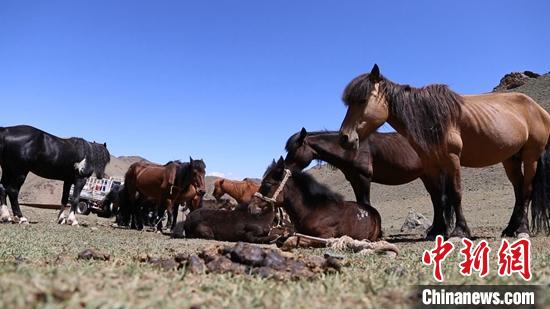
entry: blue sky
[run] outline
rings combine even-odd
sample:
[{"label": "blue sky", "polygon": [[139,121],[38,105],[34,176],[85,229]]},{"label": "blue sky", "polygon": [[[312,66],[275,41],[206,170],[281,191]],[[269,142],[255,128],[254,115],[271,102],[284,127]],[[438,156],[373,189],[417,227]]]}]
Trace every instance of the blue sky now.
[{"label": "blue sky", "polygon": [[395,81],[419,86],[431,83],[446,83],[460,93],[489,92],[504,74],[511,71],[530,70],[541,73],[550,71],[550,1],[544,1],[152,1],[125,0],[61,1],[42,1],[0,0],[0,125],[29,124],[60,136],[81,136],[89,140],[106,141],[113,155],[139,155],[160,163],[173,159],[204,158],[208,173],[220,173],[236,178],[261,176],[270,160],[284,154],[284,144],[287,138],[303,126],[310,130],[338,129],[346,111],[339,98],[343,89],[353,77],[370,69],[377,62],[383,74]]}]

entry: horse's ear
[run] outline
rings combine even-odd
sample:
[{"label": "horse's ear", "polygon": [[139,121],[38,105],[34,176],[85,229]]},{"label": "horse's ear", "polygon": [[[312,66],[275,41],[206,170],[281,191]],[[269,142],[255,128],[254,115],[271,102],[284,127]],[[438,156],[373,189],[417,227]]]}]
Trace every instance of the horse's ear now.
[{"label": "horse's ear", "polygon": [[107,142],[103,143],[103,145],[106,149],[107,147],[107,143],[105,143]]},{"label": "horse's ear", "polygon": [[374,64],[373,68],[372,69],[370,74],[369,75],[369,79],[373,82],[377,82],[381,80],[380,74],[380,70],[377,64]]},{"label": "horse's ear", "polygon": [[281,155],[278,161],[277,160],[277,165],[281,165],[284,164],[284,159]]},{"label": "horse's ear", "polygon": [[190,158],[190,163],[194,162],[193,161],[192,157],[190,155],[189,160]]},{"label": "horse's ear", "polygon": [[305,128],[303,127],[300,132],[300,140],[299,138],[300,143],[304,143],[303,142],[308,133],[307,132]]}]

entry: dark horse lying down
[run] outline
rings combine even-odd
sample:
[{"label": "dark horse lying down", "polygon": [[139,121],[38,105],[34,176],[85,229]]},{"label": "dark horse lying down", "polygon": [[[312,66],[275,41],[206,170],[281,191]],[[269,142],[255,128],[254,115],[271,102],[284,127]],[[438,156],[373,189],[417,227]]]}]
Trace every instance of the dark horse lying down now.
[{"label": "dark horse lying down", "polygon": [[[304,127],[303,129],[289,138],[286,144],[287,155],[285,159],[286,165],[292,170],[297,169],[301,170],[307,167],[314,160],[322,160],[341,170],[353,188],[358,203],[370,205],[370,187],[372,182],[388,185],[400,185],[408,183],[418,178],[422,180],[423,184],[430,195],[435,213],[441,211],[443,201],[441,197],[443,184],[441,177],[429,175],[423,165],[419,156],[405,137],[396,133],[373,133],[361,144],[357,150],[345,150],[339,143],[340,139],[338,131],[307,132]],[[444,216],[446,221],[450,221],[454,218],[452,209],[446,208],[447,212]],[[436,237],[431,233],[436,232],[430,228],[427,233],[429,238]]]},{"label": "dark horse lying down", "polygon": [[74,185],[73,196],[71,200],[71,207],[67,223],[73,225],[78,225],[75,214],[81,191],[85,184],[88,177],[95,173],[98,178],[103,178],[105,168],[110,160],[110,155],[105,144],[92,143],[80,138],[74,138],[63,139],[30,126],[17,126],[0,128],[0,165],[2,169],[2,176],[1,183],[5,190],[0,190],[0,221],[12,221],[6,205],[6,195],[9,197],[16,222],[23,223],[28,222],[22,213],[18,201],[19,192],[29,172],[45,178],[64,181],[60,212],[58,218],[58,223],[65,223],[64,208],[69,203],[69,192],[72,185]]},{"label": "dark horse lying down", "polygon": [[260,189],[253,199],[249,207],[252,212],[264,211],[265,207],[270,208],[274,204],[281,205],[289,215],[292,222],[297,232],[311,236],[326,238],[340,237],[346,235],[359,240],[367,239],[373,241],[378,240],[381,236],[381,218],[377,210],[370,206],[348,201],[344,201],[342,197],[315,181],[313,177],[300,171],[292,171],[288,169],[282,157],[277,162],[273,162],[264,175]]},{"label": "dark horse lying down", "polygon": [[270,235],[272,224],[276,214],[272,206],[268,206],[263,209],[257,214],[251,214],[246,207],[238,207],[234,210],[203,208],[198,209],[190,213],[185,221],[184,226],[186,237],[193,238],[213,239],[223,241],[242,241],[254,243],[268,243],[276,239],[276,235]]}]

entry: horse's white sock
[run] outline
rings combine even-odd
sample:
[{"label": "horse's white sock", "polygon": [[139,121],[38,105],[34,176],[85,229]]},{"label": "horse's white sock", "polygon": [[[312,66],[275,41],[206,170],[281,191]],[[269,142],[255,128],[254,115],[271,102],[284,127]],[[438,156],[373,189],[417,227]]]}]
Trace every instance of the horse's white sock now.
[{"label": "horse's white sock", "polygon": [[23,217],[15,217],[14,221],[17,223],[22,224],[28,224],[28,219],[26,217],[22,216]]},{"label": "horse's white sock", "polygon": [[65,214],[65,210],[64,210],[59,214],[58,219],[58,224],[64,224],[66,223]]},{"label": "horse's white sock", "polygon": [[68,224],[73,226],[78,225],[78,222],[75,215],[74,211],[70,211],[67,221],[67,225]]},{"label": "horse's white sock", "polygon": [[9,210],[7,206],[8,205],[1,205],[0,208],[0,222],[9,222],[12,220],[10,214]]}]

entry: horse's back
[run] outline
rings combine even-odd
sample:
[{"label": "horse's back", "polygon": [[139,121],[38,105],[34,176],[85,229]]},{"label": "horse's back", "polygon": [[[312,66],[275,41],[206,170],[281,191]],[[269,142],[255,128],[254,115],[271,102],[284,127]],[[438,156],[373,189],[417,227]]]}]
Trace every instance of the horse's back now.
[{"label": "horse's back", "polygon": [[487,166],[501,162],[520,152],[528,142],[530,147],[543,149],[547,142],[550,131],[550,115],[530,97],[520,93],[492,93],[488,94],[463,96],[464,102],[459,127],[460,138],[462,145],[461,163],[465,166],[478,167]]}]

